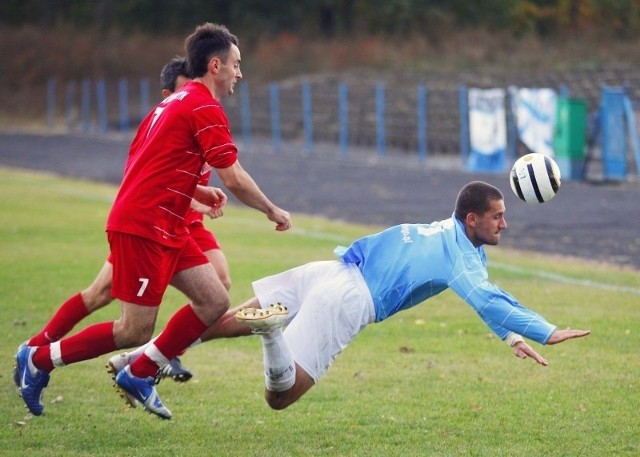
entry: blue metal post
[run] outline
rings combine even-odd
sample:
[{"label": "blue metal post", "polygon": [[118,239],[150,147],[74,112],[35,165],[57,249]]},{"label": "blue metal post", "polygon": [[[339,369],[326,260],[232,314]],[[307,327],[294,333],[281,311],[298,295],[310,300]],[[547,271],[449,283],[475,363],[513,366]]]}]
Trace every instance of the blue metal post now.
[{"label": "blue metal post", "polygon": [[75,83],[72,81],[68,81],[66,86],[65,105],[66,114],[65,116],[67,128],[71,129],[74,117],[73,113],[75,102]]},{"label": "blue metal post", "polygon": [[129,102],[128,97],[128,81],[124,78],[119,79],[119,103],[120,125],[120,131],[127,131],[129,128],[129,117],[128,106]]},{"label": "blue metal post", "polygon": [[305,144],[305,149],[308,154],[312,153],[314,148],[313,141],[313,120],[312,97],[311,84],[307,82],[302,84],[302,98],[303,120]]},{"label": "blue metal post", "polygon": [[149,113],[150,109],[150,83],[148,78],[141,78],[139,83],[140,97],[140,119],[142,119]]},{"label": "blue metal post", "polygon": [[81,86],[81,120],[82,130],[86,133],[91,130],[91,84],[89,79],[83,79]]},{"label": "blue metal post", "polygon": [[506,116],[507,128],[507,157],[513,161],[517,159],[518,130],[516,117],[517,109],[516,103],[517,89],[508,91],[507,100],[508,99]]},{"label": "blue metal post", "polygon": [[561,84],[563,85],[560,85],[559,94],[561,98],[569,98],[569,91],[568,87],[565,84]]},{"label": "blue metal post", "polygon": [[425,162],[427,155],[427,90],[425,84],[419,84],[417,88],[417,129],[418,155],[420,160]]},{"label": "blue metal post", "polygon": [[55,127],[56,103],[56,78],[49,78],[47,84],[47,118],[48,126],[51,128]]},{"label": "blue metal post", "polygon": [[461,85],[458,90],[459,94],[459,107],[460,129],[460,142],[461,156],[464,163],[468,159],[470,152],[470,143],[469,116],[468,93],[468,89],[465,85]]},{"label": "blue metal post", "polygon": [[276,83],[272,83],[269,88],[270,92],[270,106],[271,116],[272,138],[274,150],[277,152],[281,152],[281,133],[280,118],[279,95],[279,85]]},{"label": "blue metal post", "polygon": [[386,145],[385,136],[385,99],[384,84],[376,84],[376,135],[378,155],[382,156],[385,155],[385,149]]},{"label": "blue metal post", "polygon": [[348,86],[344,83],[340,83],[338,92],[339,114],[339,138],[340,150],[343,156],[346,156],[348,151],[349,135],[349,127],[348,104]]},{"label": "blue metal post", "polygon": [[97,115],[98,113],[98,129],[100,133],[105,134],[108,130],[107,98],[106,95],[106,85],[104,80],[100,78],[96,83]]},{"label": "blue metal post", "polygon": [[249,145],[251,142],[251,122],[250,99],[249,84],[242,80],[239,87],[240,91],[240,102],[242,130],[242,134],[245,144]]}]

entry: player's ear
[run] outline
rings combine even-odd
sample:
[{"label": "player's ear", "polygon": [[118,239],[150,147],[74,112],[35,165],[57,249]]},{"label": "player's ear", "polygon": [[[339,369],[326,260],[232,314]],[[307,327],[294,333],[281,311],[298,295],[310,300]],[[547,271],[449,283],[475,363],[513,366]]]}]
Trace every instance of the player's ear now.
[{"label": "player's ear", "polygon": [[165,98],[169,96],[172,92],[170,90],[166,89],[162,89],[161,93],[163,98]]},{"label": "player's ear", "polygon": [[213,57],[209,62],[208,67],[209,65],[209,70],[213,73],[217,73],[220,67],[221,62],[219,58],[217,57]]},{"label": "player's ear", "polygon": [[465,225],[466,225],[473,228],[475,227],[477,219],[477,215],[475,213],[471,212],[468,212],[465,221]]}]

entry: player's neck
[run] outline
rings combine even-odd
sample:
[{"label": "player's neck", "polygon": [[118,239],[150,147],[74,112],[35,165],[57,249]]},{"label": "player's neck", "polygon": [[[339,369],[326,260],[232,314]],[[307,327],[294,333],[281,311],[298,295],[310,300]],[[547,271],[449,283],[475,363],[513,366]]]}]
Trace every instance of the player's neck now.
[{"label": "player's neck", "polygon": [[216,87],[212,78],[208,77],[208,75],[205,75],[201,77],[194,78],[193,81],[196,82],[203,84],[209,91],[214,99],[218,100],[219,101],[222,97],[218,94],[216,92]]}]

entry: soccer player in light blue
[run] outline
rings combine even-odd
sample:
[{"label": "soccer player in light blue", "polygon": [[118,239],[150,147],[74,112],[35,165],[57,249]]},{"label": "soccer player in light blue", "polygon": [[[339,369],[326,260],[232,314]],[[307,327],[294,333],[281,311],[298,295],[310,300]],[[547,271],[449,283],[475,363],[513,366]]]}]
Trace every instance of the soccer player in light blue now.
[{"label": "soccer player in light blue", "polygon": [[588,335],[588,330],[559,329],[534,312],[524,307],[511,295],[489,282],[483,245],[498,245],[502,231],[506,229],[504,197],[500,190],[487,183],[475,181],[464,186],[459,193],[452,218],[427,224],[401,224],[355,241],[348,248],[338,247],[335,252],[339,260],[314,262],[253,282],[255,296],[235,314],[236,319],[262,335],[267,403],[274,409],[284,409],[305,394],[325,373],[337,356],[368,324],[381,322],[399,312],[410,308],[450,288],[466,302],[498,337],[508,343],[517,357],[531,358],[545,367],[548,362],[524,341],[523,336],[541,344],[552,344]]}]

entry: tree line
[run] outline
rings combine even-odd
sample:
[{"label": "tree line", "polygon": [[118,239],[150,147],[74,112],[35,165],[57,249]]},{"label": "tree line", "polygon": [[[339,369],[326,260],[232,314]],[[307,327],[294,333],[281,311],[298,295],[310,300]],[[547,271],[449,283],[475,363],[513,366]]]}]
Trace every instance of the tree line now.
[{"label": "tree line", "polygon": [[79,29],[118,30],[126,33],[133,31],[151,34],[181,34],[190,32],[196,24],[208,21],[226,24],[235,32],[255,38],[266,35],[285,32],[330,37],[347,37],[357,35],[405,36],[409,34],[423,34],[436,40],[445,32],[462,28],[481,28],[511,32],[515,37],[530,34],[553,36],[568,31],[576,32],[603,31],[614,38],[627,39],[640,37],[640,2],[636,0],[349,0],[279,0],[275,2],[260,0],[3,0],[0,4],[0,24],[13,25],[68,26]]}]

